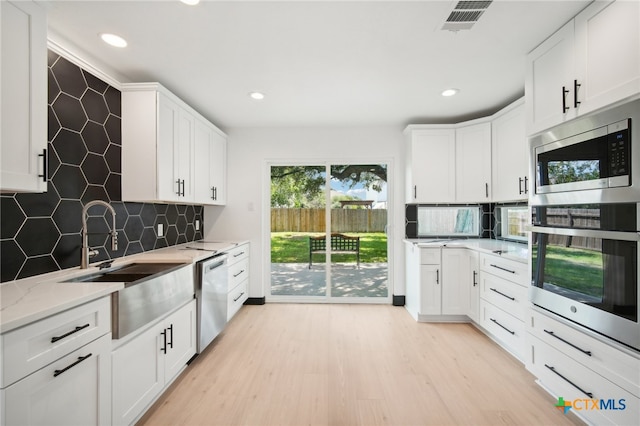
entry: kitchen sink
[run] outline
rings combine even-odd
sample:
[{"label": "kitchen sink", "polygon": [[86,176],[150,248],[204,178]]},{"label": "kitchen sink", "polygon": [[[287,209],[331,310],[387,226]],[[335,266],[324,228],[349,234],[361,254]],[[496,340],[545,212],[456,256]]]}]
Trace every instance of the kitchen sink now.
[{"label": "kitchen sink", "polygon": [[112,335],[113,339],[119,339],[162,316],[181,306],[195,297],[194,276],[194,268],[192,264],[178,263],[133,263],[77,277],[66,282],[124,282],[125,288],[111,294],[111,303]]},{"label": "kitchen sink", "polygon": [[184,266],[182,263],[134,263],[99,272],[76,277],[65,282],[124,282],[126,287],[136,284],[145,278],[163,274]]}]

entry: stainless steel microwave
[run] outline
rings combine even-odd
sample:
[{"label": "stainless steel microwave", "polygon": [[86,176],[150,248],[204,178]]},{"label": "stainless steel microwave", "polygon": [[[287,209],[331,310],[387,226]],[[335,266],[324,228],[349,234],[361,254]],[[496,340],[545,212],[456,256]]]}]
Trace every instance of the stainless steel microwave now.
[{"label": "stainless steel microwave", "polygon": [[530,139],[530,176],[534,184],[530,199],[531,205],[549,205],[587,203],[616,203],[640,200],[640,99],[559,125]]}]

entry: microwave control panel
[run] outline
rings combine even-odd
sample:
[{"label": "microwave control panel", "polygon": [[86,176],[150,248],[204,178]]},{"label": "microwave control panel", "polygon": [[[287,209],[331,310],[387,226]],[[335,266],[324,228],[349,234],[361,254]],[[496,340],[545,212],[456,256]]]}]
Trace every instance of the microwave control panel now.
[{"label": "microwave control panel", "polygon": [[608,126],[609,133],[608,137],[609,151],[609,177],[629,175],[630,158],[629,127],[629,120],[624,120]]}]

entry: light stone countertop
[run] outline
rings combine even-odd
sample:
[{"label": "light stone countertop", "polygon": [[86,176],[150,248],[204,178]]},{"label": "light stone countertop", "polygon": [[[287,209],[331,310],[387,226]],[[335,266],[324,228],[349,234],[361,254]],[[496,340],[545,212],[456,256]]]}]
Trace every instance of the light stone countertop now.
[{"label": "light stone countertop", "polygon": [[[102,262],[97,262],[92,266],[86,269],[74,268],[67,269],[0,284],[0,333],[4,333],[17,328],[99,298],[107,296],[124,288],[124,283],[74,282],[63,282],[80,276],[94,273],[98,271],[97,265]],[[217,252],[223,252],[247,242],[245,241],[237,243],[221,241],[211,242],[197,241],[115,259],[112,265],[114,267],[134,262],[149,262],[194,263],[212,256]]]},{"label": "light stone countertop", "polygon": [[467,248],[486,253],[496,255],[523,263],[527,263],[529,258],[529,252],[527,244],[493,239],[443,239],[406,239],[405,241],[416,245],[420,247],[454,247]]}]

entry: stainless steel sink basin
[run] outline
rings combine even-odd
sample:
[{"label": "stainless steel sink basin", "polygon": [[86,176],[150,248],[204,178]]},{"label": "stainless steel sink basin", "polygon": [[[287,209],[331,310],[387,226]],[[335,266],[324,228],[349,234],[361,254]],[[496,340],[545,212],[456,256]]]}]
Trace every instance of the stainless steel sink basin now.
[{"label": "stainless steel sink basin", "polygon": [[111,306],[112,310],[112,338],[117,339],[121,338],[189,301],[195,297],[194,276],[194,268],[192,264],[176,263],[134,263],[74,278],[66,282],[125,282],[124,288],[112,294]]},{"label": "stainless steel sink basin", "polygon": [[74,278],[66,282],[124,282],[126,287],[137,284],[140,281],[148,277],[152,277],[170,272],[175,269],[181,268],[185,265],[181,263],[134,263]]}]

